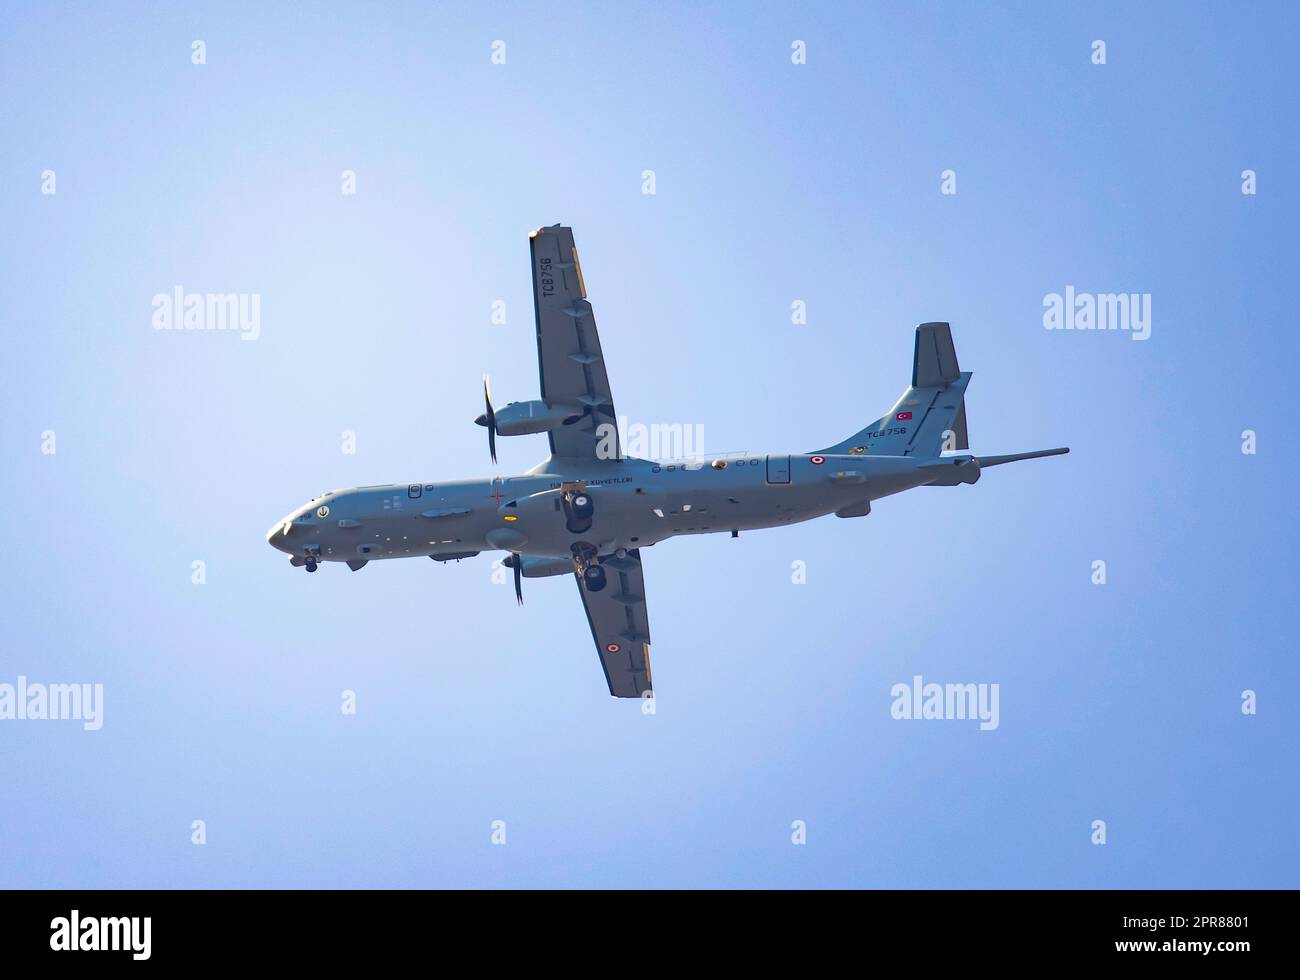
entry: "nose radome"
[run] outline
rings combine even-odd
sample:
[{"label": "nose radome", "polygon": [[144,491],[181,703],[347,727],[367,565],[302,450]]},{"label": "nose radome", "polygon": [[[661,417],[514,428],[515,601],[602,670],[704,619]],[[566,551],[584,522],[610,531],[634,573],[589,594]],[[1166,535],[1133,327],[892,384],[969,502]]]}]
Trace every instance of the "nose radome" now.
[{"label": "nose radome", "polygon": [[288,541],[289,540],[287,532],[292,526],[288,520],[284,519],[276,523],[267,533],[266,538],[267,542],[277,549],[282,551],[289,550]]}]

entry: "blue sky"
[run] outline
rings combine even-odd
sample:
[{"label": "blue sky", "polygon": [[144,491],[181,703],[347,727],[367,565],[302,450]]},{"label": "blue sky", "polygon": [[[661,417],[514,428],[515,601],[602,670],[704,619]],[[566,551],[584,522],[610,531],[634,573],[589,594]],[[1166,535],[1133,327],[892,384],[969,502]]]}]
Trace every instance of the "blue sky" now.
[{"label": "blue sky", "polygon": [[[1296,362],[1296,9],[1289,5],[830,5],[646,4],[336,6],[292,12],[251,5],[34,6],[7,10],[0,38],[0,296],[7,348],[0,370],[8,558],[0,569],[0,681],[103,683],[105,723],[0,720],[0,886],[435,886],[1296,887],[1295,441],[1288,384]],[[646,553],[657,713],[608,698],[573,583],[530,580],[522,610],[483,557],[454,566],[413,560],[303,575],[264,543],[270,522],[326,488],[518,473],[545,455],[540,437],[503,440],[497,469],[476,426],[485,371],[500,401],[537,395],[526,232],[556,221],[574,225],[619,412],[634,422],[702,424],[710,449],[800,453],[838,442],[884,412],[908,382],[915,323],[948,319],[966,370],[972,449],[986,454],[1069,444],[1071,456],[991,470],[976,487],[924,489],[880,502],[866,519],[668,542]],[[174,288],[261,296],[261,337],[153,330],[151,297]],[[919,674],[929,681],[999,684],[1001,725],[891,719],[889,688]],[[1152,335],[1043,329],[1043,297],[1066,290],[1150,294]],[[341,691],[356,691],[357,715],[340,713]],[[507,845],[490,843],[492,821],[506,821]]]}]

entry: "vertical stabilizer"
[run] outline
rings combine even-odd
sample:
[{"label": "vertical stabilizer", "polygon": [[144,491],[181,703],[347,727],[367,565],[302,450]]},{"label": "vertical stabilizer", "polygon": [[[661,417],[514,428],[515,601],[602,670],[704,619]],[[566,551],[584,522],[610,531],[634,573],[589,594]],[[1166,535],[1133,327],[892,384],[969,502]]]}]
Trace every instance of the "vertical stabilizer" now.
[{"label": "vertical stabilizer", "polygon": [[964,395],[972,373],[960,371],[949,324],[944,321],[920,324],[916,329],[912,383],[887,414],[839,444],[819,451],[828,454],[857,454],[932,457],[944,451],[968,449],[968,437]]}]

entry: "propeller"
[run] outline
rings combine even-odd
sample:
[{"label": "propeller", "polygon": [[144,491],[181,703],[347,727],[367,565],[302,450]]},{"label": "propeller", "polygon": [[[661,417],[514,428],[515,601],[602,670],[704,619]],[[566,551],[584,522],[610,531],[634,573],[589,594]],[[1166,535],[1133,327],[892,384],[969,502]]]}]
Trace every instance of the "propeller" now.
[{"label": "propeller", "polygon": [[516,553],[513,553],[503,560],[503,564],[513,569],[515,591],[518,604],[522,605],[523,601],[522,592],[522,563],[521,556]]},{"label": "propeller", "polygon": [[491,401],[488,378],[485,374],[484,382],[485,412],[475,419],[476,424],[487,427],[488,431],[488,439],[490,455],[493,463],[497,463],[496,448],[496,436],[497,432],[495,412]]}]

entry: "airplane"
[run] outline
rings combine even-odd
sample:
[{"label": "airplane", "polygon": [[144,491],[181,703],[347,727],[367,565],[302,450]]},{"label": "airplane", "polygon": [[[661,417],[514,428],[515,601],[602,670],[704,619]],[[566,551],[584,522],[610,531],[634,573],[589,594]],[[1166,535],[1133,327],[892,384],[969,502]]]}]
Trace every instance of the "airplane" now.
[{"label": "airplane", "polygon": [[643,565],[645,549],[678,535],[739,532],[794,524],[830,514],[846,519],[867,516],[874,500],[917,487],[974,484],[986,468],[1069,452],[1068,447],[985,457],[956,452],[969,449],[964,395],[972,374],[960,370],[948,322],[926,322],[916,328],[911,384],[888,412],[843,441],[814,452],[721,456],[674,463],[623,457],[607,370],[571,227],[556,224],[531,233],[530,241],[541,398],[494,408],[486,377],[484,383],[485,410],[475,421],[486,428],[490,455],[496,464],[496,438],[546,433],[551,455],[526,473],[503,478],[388,484],[331,491],[297,508],[269,529],[267,542],[290,555],[290,564],[315,573],[320,562],[342,562],[355,572],[374,560],[423,556],[445,563],[495,550],[513,571],[516,599],[522,604],[522,578],[574,575],[610,694],[618,698],[653,697],[649,627]]}]

